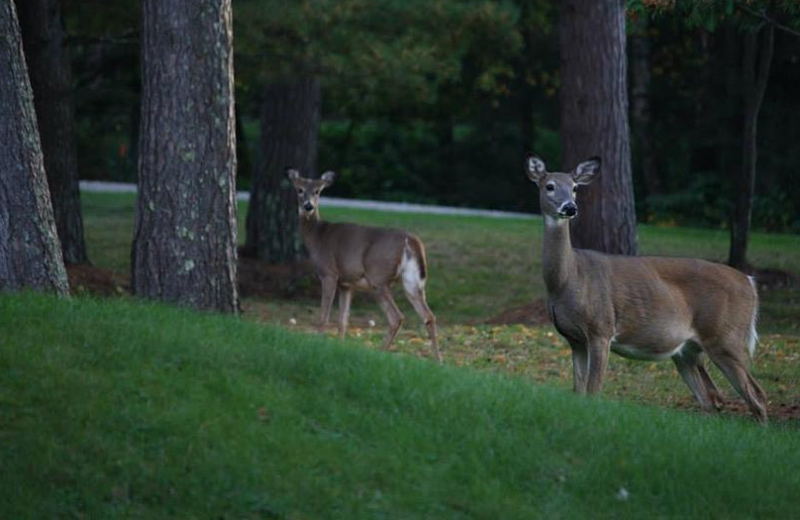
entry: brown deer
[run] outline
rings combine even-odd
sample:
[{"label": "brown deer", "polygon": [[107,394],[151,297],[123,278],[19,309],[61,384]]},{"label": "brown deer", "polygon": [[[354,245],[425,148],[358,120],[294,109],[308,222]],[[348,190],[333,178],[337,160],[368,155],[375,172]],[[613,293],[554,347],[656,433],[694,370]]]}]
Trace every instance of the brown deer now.
[{"label": "brown deer", "polygon": [[427,275],[426,255],[423,243],[417,236],[402,230],[364,226],[348,223],[332,223],[321,220],[319,214],[320,193],[334,182],[335,173],[331,171],[324,173],[319,180],[302,178],[297,170],[289,168],[287,174],[296,191],[301,235],[322,286],[322,293],[319,326],[321,332],[328,322],[335,293],[339,290],[339,315],[338,326],[340,339],[345,337],[354,289],[372,292],[388,321],[389,327],[382,346],[388,350],[405,318],[392,297],[391,287],[397,280],[401,280],[405,295],[426,326],[434,355],[441,364],[442,359],[438,346],[436,320],[426,301],[425,286]]},{"label": "brown deer", "polygon": [[704,352],[718,366],[759,421],[766,422],[766,394],[749,370],[747,350],[753,356],[757,339],[756,328],[758,298],[753,279],[727,266],[697,259],[616,256],[571,247],[569,221],[579,213],[575,198],[578,186],[590,183],[600,168],[600,158],[594,158],[582,163],[571,173],[547,172],[543,161],[531,155],[526,158],[526,174],[539,188],[540,205],[545,223],[542,266],[550,317],[558,331],[570,344],[573,358],[574,391],[594,394],[600,390],[610,351],[632,359],[657,360],[671,358],[703,410],[714,411],[721,406],[721,394],[706,370],[702,358]]}]

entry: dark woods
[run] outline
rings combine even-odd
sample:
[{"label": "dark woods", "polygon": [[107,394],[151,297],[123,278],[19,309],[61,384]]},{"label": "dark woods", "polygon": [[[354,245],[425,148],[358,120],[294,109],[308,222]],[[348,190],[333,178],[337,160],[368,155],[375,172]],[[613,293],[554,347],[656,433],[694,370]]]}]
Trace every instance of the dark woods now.
[{"label": "dark woods", "polygon": [[[542,1],[508,3],[478,2],[468,11],[455,2],[438,2],[439,11],[428,13],[424,2],[383,2],[380,11],[352,1],[265,2],[240,0],[234,2],[236,86],[240,155],[239,188],[247,189],[268,160],[259,157],[263,99],[269,83],[286,84],[304,73],[292,69],[302,59],[322,82],[318,164],[337,168],[341,176],[334,195],[535,211],[536,207],[519,173],[521,152],[532,149],[549,158],[560,156],[558,6]],[[747,13],[735,13],[712,28],[687,23],[687,15],[680,10],[640,14],[629,11],[626,22],[633,181],[638,221],[727,228],[742,191],[742,133],[749,130],[744,121],[754,38],[758,46],[763,39]],[[81,177],[134,181],[139,120],[139,3],[67,2],[65,13],[74,73]],[[800,106],[800,37],[778,30],[775,34],[772,64],[758,122],[758,160],[753,205],[753,226],[767,231],[800,231],[800,184],[792,181],[794,166],[800,163],[800,148],[792,137],[800,132],[800,121],[793,116]],[[404,20],[403,29],[382,27],[384,16]],[[437,21],[449,28],[444,35]],[[319,10],[303,8],[315,3]]]}]

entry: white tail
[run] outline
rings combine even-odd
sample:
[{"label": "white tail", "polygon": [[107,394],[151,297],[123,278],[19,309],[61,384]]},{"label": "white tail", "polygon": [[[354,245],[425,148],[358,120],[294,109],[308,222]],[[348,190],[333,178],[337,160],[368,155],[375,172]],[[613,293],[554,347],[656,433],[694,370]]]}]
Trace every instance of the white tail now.
[{"label": "white tail", "polygon": [[319,219],[319,200],[321,191],[331,185],[335,177],[334,172],[327,172],[318,180],[302,178],[296,170],[289,169],[287,173],[297,192],[301,235],[322,285],[322,297],[319,326],[322,330],[328,322],[334,297],[339,290],[339,333],[341,338],[345,338],[353,290],[364,290],[372,292],[390,325],[382,347],[388,349],[404,321],[404,317],[392,297],[391,286],[400,279],[407,298],[426,325],[433,353],[440,363],[442,359],[438,346],[438,337],[435,317],[426,302],[425,285],[427,274],[425,248],[420,239],[411,233],[395,229],[363,226],[346,223],[329,223]]},{"label": "white tail", "polygon": [[712,411],[721,405],[720,392],[706,370],[701,355],[706,353],[731,383],[758,420],[766,421],[766,395],[748,368],[748,349],[752,358],[757,340],[756,326],[758,299],[753,280],[728,266],[700,260],[652,257],[628,257],[608,255],[593,251],[572,249],[568,222],[579,212],[574,197],[578,186],[589,183],[599,170],[600,160],[596,158],[582,163],[571,173],[547,172],[541,159],[529,155],[526,162],[527,175],[539,186],[541,208],[545,223],[543,258],[543,273],[551,318],[558,331],[571,345],[573,356],[574,388],[579,393],[594,393],[600,390],[610,351],[635,359],[671,359],[703,409]]},{"label": "white tail", "polygon": [[748,338],[748,349],[751,359],[754,358],[756,347],[758,340],[757,326],[758,312],[758,296],[756,283],[754,278],[748,275],[748,279],[752,287],[753,292],[756,299],[756,305],[752,316]]}]

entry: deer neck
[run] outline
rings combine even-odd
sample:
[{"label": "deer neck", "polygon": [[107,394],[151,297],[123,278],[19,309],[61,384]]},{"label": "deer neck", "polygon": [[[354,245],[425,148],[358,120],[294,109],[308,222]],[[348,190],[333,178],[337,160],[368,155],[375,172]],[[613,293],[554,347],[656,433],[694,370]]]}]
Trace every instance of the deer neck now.
[{"label": "deer neck", "polygon": [[321,230],[324,226],[325,222],[320,219],[318,210],[314,212],[310,217],[299,216],[300,231],[301,237],[306,248],[310,249],[315,245],[318,240]]},{"label": "deer neck", "polygon": [[543,276],[548,294],[559,294],[576,275],[576,262],[574,250],[571,245],[569,220],[563,219],[556,219],[549,216],[544,216],[545,226],[543,245],[543,258],[542,262]]}]

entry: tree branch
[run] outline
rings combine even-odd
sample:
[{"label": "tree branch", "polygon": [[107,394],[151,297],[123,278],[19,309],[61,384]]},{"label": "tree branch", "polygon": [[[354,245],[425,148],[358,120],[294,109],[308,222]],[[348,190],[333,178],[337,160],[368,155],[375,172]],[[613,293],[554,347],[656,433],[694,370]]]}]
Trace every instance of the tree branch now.
[{"label": "tree branch", "polygon": [[800,37],[800,31],[798,31],[789,27],[779,23],[773,18],[769,16],[764,12],[760,12],[752,9],[743,4],[739,4],[738,7],[743,11],[761,20],[778,29],[795,36]]},{"label": "tree branch", "polygon": [[755,80],[755,102],[757,111],[763,99],[768,81],[774,46],[774,30],[776,25],[772,23],[768,23],[763,29],[765,32],[759,49],[758,64],[758,71]]}]

